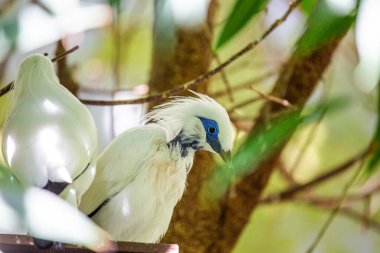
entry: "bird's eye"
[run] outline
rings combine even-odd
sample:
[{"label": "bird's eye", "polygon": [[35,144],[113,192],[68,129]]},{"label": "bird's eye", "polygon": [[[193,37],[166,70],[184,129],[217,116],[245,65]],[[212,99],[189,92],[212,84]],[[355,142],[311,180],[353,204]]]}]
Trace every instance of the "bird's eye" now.
[{"label": "bird's eye", "polygon": [[216,130],[215,127],[211,126],[208,128],[209,135],[210,134],[215,134]]},{"label": "bird's eye", "polygon": [[209,119],[201,117],[198,117],[201,121],[203,125],[205,132],[206,130],[207,136],[208,138],[212,137],[213,138],[217,138],[219,131],[218,125],[216,121]]}]

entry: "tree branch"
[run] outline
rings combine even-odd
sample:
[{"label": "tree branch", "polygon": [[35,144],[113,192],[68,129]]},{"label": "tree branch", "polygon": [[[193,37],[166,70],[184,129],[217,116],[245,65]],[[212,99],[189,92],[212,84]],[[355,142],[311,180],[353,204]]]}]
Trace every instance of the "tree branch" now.
[{"label": "tree branch", "polygon": [[[226,73],[224,69],[220,71],[220,73],[221,77],[226,89],[225,89],[228,96],[231,102],[234,102],[233,93],[233,89],[232,91],[231,85],[228,78]],[[221,66],[222,62],[218,54],[216,53],[213,54],[214,58],[219,66],[220,64]]]},{"label": "tree branch", "polygon": [[[368,223],[369,228],[373,229],[377,232],[380,233],[380,223],[366,216],[361,214],[358,212],[348,207],[343,207],[340,209],[340,213],[359,222],[363,222],[364,221],[367,225]],[[329,203],[325,203],[322,201],[306,200],[298,199],[294,199],[295,203],[300,203],[305,204],[324,209],[325,210],[329,211],[333,210],[334,206],[333,206]]]},{"label": "tree branch", "polygon": [[[273,76],[278,72],[276,71],[271,71],[273,70],[266,72],[257,77],[253,78],[250,80],[244,82],[233,87],[233,91],[236,92],[241,90],[248,89],[253,86]],[[221,97],[229,93],[228,89],[224,89],[224,90],[217,91],[211,94],[212,97],[217,98]]]},{"label": "tree branch", "polygon": [[366,149],[344,163],[332,169],[307,183],[300,185],[295,186],[282,192],[265,198],[260,201],[262,203],[269,203],[287,200],[291,199],[295,195],[299,193],[307,190],[334,177],[337,176],[351,168],[355,164],[363,159],[370,153],[370,149],[366,147]]},{"label": "tree branch", "polygon": [[261,97],[264,99],[268,100],[270,102],[276,103],[282,106],[289,108],[295,109],[295,106],[290,103],[290,102],[285,99],[282,99],[278,97],[274,96],[270,94],[266,94],[259,90],[251,86],[250,89],[251,89]]},{"label": "tree branch", "polygon": [[139,98],[126,100],[115,100],[111,101],[99,100],[95,100],[81,99],[82,102],[86,104],[102,106],[121,105],[129,104],[148,103],[156,102],[167,99],[171,96],[176,95],[189,89],[194,89],[207,81],[220,72],[232,63],[248,52],[252,50],[274,31],[280,25],[287,20],[288,17],[301,1],[302,0],[295,0],[290,4],[288,9],[283,16],[278,19],[256,40],[248,44],[243,48],[239,51],[233,55],[227,60],[215,68],[191,81],[179,86],[177,86],[171,89],[151,95]]},{"label": "tree branch", "polygon": [[233,106],[226,111],[230,114],[232,113],[237,109],[247,106],[251,104],[262,100],[262,97],[252,97],[254,98],[250,98],[239,103]]}]

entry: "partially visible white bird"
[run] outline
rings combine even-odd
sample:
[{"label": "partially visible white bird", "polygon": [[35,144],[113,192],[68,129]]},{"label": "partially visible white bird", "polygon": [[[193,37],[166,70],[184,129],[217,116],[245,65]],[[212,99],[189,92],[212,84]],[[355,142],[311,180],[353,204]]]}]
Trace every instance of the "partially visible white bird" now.
[{"label": "partially visible white bird", "polygon": [[174,207],[181,198],[185,189],[187,174],[192,166],[195,150],[207,150],[218,154],[225,160],[229,159],[233,141],[233,133],[232,126],[226,111],[219,103],[205,95],[197,94],[197,98],[179,97],[167,103],[157,107],[145,117],[145,125],[128,130],[116,137],[100,156],[97,163],[97,172],[94,180],[87,192],[82,196],[79,208],[112,235],[114,240],[151,243],[159,241],[168,229]]},{"label": "partially visible white bird", "polygon": [[[64,87],[60,83],[54,71],[54,66],[50,59],[40,54],[36,54],[28,57],[22,61],[14,86],[14,97],[11,112],[4,125],[2,147],[4,158],[14,174],[25,187],[32,186],[44,188],[54,193],[58,194],[69,184],[86,170],[91,170],[94,177],[97,145],[97,135],[95,123],[88,109],[73,95]],[[93,178],[87,176],[81,183],[81,187],[77,187],[78,195],[82,194],[89,186]]]},{"label": "partially visible white bird", "polygon": [[[2,149],[5,160],[11,170],[25,188],[32,187],[42,188],[59,195],[66,187],[87,170],[86,177],[76,181],[76,188],[68,191],[66,198],[76,207],[78,201],[77,198],[88,188],[95,175],[95,166],[97,143],[97,136],[95,123],[90,113],[84,105],[64,87],[60,83],[54,71],[54,67],[50,59],[40,54],[36,54],[28,57],[22,61],[14,86],[14,95],[11,113],[7,118],[3,130]],[[51,246],[52,242],[34,238],[35,244],[40,248],[47,248]]]}]

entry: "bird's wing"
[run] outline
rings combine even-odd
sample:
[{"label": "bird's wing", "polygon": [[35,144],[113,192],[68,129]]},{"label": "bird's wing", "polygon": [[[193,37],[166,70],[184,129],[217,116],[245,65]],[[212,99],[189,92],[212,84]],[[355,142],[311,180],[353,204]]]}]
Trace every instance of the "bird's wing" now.
[{"label": "bird's wing", "polygon": [[79,209],[86,214],[90,214],[105,202],[121,191],[125,186],[129,184],[138,173],[139,169],[143,167],[145,162],[159,150],[166,147],[166,136],[164,130],[160,127],[156,125],[148,125],[140,127],[133,128],[127,131],[115,138],[99,157],[97,164],[95,179],[87,191],[85,192],[80,201]]}]

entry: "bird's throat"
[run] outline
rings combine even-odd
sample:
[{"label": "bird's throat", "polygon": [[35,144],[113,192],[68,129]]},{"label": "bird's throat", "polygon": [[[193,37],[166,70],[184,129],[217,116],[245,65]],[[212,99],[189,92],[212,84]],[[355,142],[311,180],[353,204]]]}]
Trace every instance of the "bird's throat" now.
[{"label": "bird's throat", "polygon": [[200,140],[199,136],[197,135],[186,134],[182,129],[177,136],[167,144],[169,148],[173,149],[179,147],[180,149],[180,154],[182,158],[183,158],[189,155],[190,151],[195,151],[201,149]]}]

